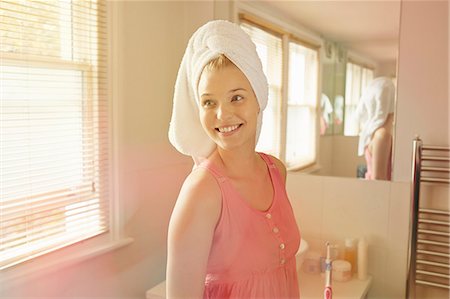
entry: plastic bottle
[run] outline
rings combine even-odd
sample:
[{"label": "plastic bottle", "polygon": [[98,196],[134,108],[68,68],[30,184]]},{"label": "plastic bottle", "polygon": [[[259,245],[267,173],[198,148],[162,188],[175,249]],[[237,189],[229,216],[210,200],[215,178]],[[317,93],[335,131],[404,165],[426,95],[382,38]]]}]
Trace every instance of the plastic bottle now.
[{"label": "plastic bottle", "polygon": [[345,239],[344,256],[344,260],[348,261],[351,265],[352,273],[357,273],[357,251],[356,240],[352,238],[347,238]]},{"label": "plastic bottle", "polygon": [[333,244],[335,245],[330,245],[330,259],[333,260],[339,259],[341,256],[341,251],[338,244]]},{"label": "plastic bottle", "polygon": [[351,267],[351,263],[345,260],[334,260],[332,263],[332,278],[334,281],[345,282],[350,280],[352,276]]},{"label": "plastic bottle", "polygon": [[357,270],[358,275],[358,279],[362,280],[366,280],[368,276],[368,244],[365,238],[363,237],[359,239],[358,243],[357,264],[358,272]]}]

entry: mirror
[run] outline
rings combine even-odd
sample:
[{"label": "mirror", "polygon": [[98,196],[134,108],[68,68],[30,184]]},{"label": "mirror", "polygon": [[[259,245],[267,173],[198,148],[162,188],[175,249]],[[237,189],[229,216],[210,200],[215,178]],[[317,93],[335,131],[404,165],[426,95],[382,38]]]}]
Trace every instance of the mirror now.
[{"label": "mirror", "polygon": [[[322,117],[320,123],[321,134],[319,144],[319,170],[313,170],[311,174],[345,177],[364,177],[364,170],[366,163],[365,157],[358,155],[359,130],[358,125],[351,124],[352,116],[355,106],[355,101],[360,99],[362,90],[355,91],[356,81],[356,75],[360,73],[360,86],[366,85],[370,78],[376,78],[382,76],[392,78],[395,87],[400,17],[400,0],[386,1],[274,1],[264,0],[264,4],[269,8],[286,17],[287,20],[300,24],[321,36],[324,40],[321,56],[321,65],[322,83],[320,104]],[[352,69],[353,78],[349,78],[349,73]],[[368,72],[369,75],[361,75],[362,72]],[[394,142],[391,138],[391,147]]]}]

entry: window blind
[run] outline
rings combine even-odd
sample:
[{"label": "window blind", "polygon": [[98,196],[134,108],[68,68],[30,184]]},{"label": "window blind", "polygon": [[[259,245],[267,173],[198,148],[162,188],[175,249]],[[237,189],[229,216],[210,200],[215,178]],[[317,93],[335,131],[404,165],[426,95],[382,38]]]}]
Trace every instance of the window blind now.
[{"label": "window blind", "polygon": [[281,107],[282,67],[282,41],[281,37],[272,34],[244,21],[240,25],[249,35],[256,46],[257,52],[263,66],[263,70],[267,78],[269,86],[269,94],[267,106],[263,113],[263,123],[256,150],[280,157],[280,124]]},{"label": "window blind", "polygon": [[307,47],[294,42],[289,42],[289,73],[287,113],[286,144],[286,163],[288,167],[297,166],[305,166],[314,162],[316,158],[316,127],[318,92],[318,50]]},{"label": "window blind", "polygon": [[373,78],[374,77],[372,69],[363,66],[352,62],[347,62],[346,75],[346,84],[345,93],[346,97],[345,106],[344,134],[347,136],[357,136],[360,130],[358,122],[353,115],[355,112],[363,92]]},{"label": "window blind", "polygon": [[107,46],[106,9],[104,1],[86,0],[82,1],[70,0],[51,1],[1,0],[0,5],[0,194],[0,270],[4,268],[109,231],[108,171],[108,146],[109,142],[107,84]]}]

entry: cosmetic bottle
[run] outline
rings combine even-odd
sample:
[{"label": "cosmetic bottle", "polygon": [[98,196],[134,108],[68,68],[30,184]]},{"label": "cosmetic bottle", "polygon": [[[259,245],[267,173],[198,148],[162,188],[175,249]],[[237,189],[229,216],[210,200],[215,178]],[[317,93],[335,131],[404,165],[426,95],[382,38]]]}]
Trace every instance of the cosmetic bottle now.
[{"label": "cosmetic bottle", "polygon": [[352,276],[352,270],[350,262],[349,262],[345,260],[334,260],[332,263],[332,276],[333,280],[340,282],[345,282],[350,280]]},{"label": "cosmetic bottle", "polygon": [[368,275],[368,244],[365,238],[363,237],[359,239],[358,243],[357,262],[357,266],[358,270],[357,271],[358,275],[358,279],[363,280],[367,279]]},{"label": "cosmetic bottle", "polygon": [[341,252],[340,247],[338,244],[332,244],[334,245],[330,245],[330,259],[333,260],[340,259],[342,254],[342,250]]},{"label": "cosmetic bottle", "polygon": [[320,254],[317,252],[311,251],[306,253],[305,258],[302,265],[304,272],[312,274],[320,273]]},{"label": "cosmetic bottle", "polygon": [[356,240],[352,238],[346,238],[345,240],[344,255],[343,259],[347,261],[351,264],[352,273],[357,273],[356,268],[357,270],[357,251]]}]

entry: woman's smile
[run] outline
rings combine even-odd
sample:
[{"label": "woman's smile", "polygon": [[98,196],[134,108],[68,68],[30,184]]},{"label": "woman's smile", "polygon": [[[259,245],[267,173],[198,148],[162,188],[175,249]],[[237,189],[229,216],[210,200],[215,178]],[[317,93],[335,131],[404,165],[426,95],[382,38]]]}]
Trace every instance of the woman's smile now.
[{"label": "woman's smile", "polygon": [[217,127],[216,130],[217,131],[222,135],[224,136],[228,136],[233,134],[237,132],[241,127],[244,124],[238,124],[234,125],[228,126]]}]

